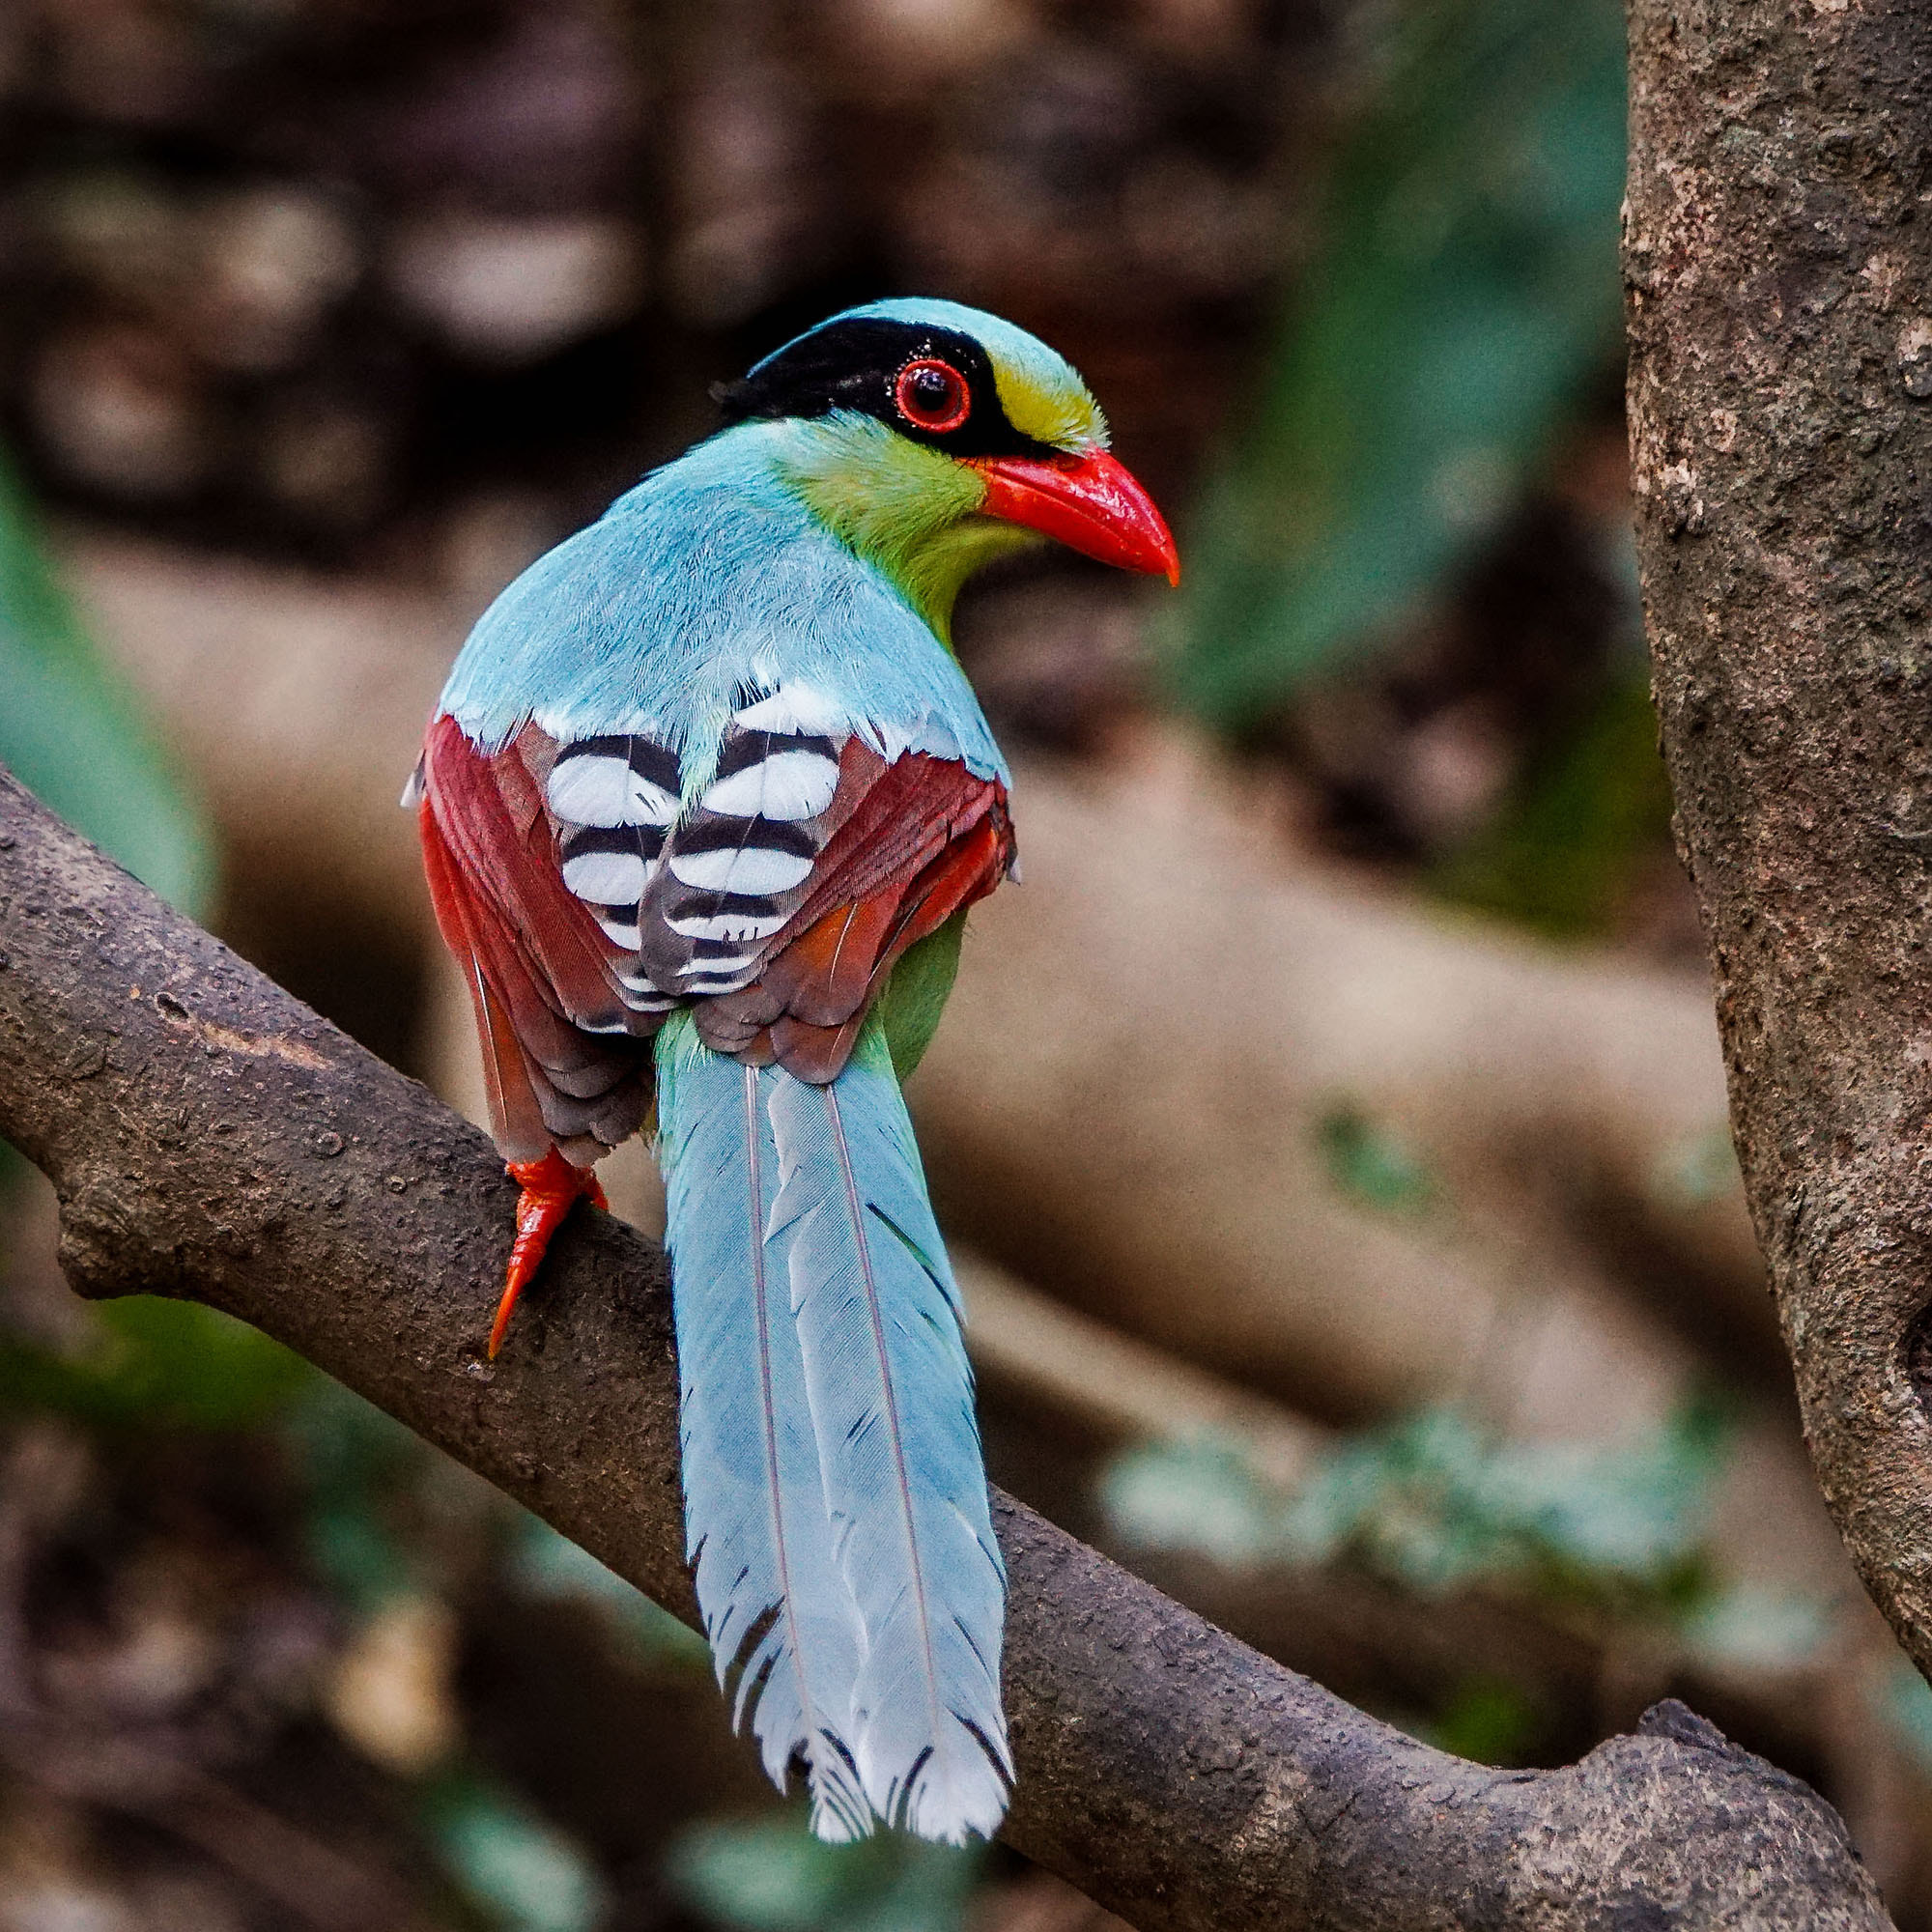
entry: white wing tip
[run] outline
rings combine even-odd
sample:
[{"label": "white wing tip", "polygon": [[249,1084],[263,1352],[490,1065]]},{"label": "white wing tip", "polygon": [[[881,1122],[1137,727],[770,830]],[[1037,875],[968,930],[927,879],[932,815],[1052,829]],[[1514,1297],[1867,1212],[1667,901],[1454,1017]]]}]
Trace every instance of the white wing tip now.
[{"label": "white wing tip", "polygon": [[904,1817],[904,1828],[922,1838],[963,1847],[977,1838],[989,1841],[997,1834],[1007,1810],[1009,1794],[1004,1784],[995,1789],[953,1798],[923,1791],[916,1792]]},{"label": "white wing tip", "polygon": [[810,1831],[822,1842],[838,1845],[855,1843],[873,1834],[875,1819],[861,1794],[853,1794],[865,1808],[862,1819],[848,1804],[835,1803],[814,1781],[810,1816]]},{"label": "white wing tip", "polygon": [[1003,1732],[994,1746],[980,1736],[977,1726],[967,1725],[971,1742],[961,1741],[950,1763],[927,1754],[908,1784],[895,1777],[883,1794],[872,1787],[878,1773],[876,1767],[867,1788],[875,1807],[888,1822],[922,1838],[954,1845],[994,1838],[1005,1817],[1010,1795],[1012,1774]]}]

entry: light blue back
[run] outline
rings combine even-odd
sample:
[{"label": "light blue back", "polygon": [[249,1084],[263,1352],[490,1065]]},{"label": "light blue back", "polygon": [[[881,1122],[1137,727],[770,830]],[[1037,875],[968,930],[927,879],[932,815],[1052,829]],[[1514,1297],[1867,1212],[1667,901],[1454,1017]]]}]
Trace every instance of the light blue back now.
[{"label": "light blue back", "polygon": [[787,425],[756,422],[731,428],[647,477],[595,523],[539,559],[505,590],[480,619],[456,662],[440,703],[485,750],[496,751],[530,718],[556,739],[634,731],[671,746],[683,763],[687,797],[706,781],[728,716],[751,696],[797,679],[829,699],[846,724],[891,757],[909,748],[960,758],[980,777],[1009,777],[972,689],[949,651],[883,574],[846,549],[776,477],[772,458]]}]

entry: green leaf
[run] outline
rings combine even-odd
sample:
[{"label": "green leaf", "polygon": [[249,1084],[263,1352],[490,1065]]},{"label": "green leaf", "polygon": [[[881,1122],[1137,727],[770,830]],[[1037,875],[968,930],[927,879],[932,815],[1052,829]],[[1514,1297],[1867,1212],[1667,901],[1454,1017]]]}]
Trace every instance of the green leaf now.
[{"label": "green leaf", "polygon": [[1122,1451],[1105,1467],[1100,1486],[1102,1507],[1117,1534],[1139,1548],[1187,1548],[1233,1567],[1250,1566],[1280,1556],[1283,1548],[1282,1496],[1269,1491],[1234,1448],[1205,1436],[1187,1442],[1141,1444]]},{"label": "green leaf", "polygon": [[686,1833],[668,1853],[667,1878],[690,1904],[713,1923],[749,1932],[957,1932],[983,1865],[983,1848],[954,1849],[886,1831],[848,1846],[826,1845],[810,1835],[801,1813],[751,1823],[708,1823]]},{"label": "green leaf", "polygon": [[1542,1726],[1543,1715],[1521,1689],[1501,1680],[1480,1677],[1462,1684],[1426,1730],[1426,1741],[1460,1757],[1491,1766],[1521,1764],[1526,1747]]},{"label": "green leaf", "polygon": [[1337,157],[1321,244],[1304,276],[1236,444],[1209,483],[1187,541],[1179,683],[1186,702],[1222,724],[1237,726],[1275,706],[1301,682],[1376,642],[1495,529],[1584,391],[1613,361],[1621,333],[1617,234],[1625,157],[1624,54],[1621,11],[1609,0],[1413,0],[1399,19],[1381,85]]},{"label": "green leaf", "polygon": [[132,1295],[93,1309],[90,1339],[78,1351],[61,1352],[0,1333],[0,1409],[35,1408],[58,1412],[98,1428],[227,1433],[251,1429],[275,1414],[309,1381],[312,1373],[296,1355],[243,1322],[197,1304]]},{"label": "green leaf", "polygon": [[1434,889],[1448,900],[1502,915],[1556,938],[1576,938],[1602,931],[1616,919],[1643,856],[1664,848],[1672,808],[1646,678],[1638,674],[1612,686],[1575,737],[1486,831],[1435,870]]},{"label": "green leaf", "polygon": [[1375,1124],[1358,1108],[1345,1102],[1328,1109],[1318,1122],[1318,1139],[1330,1178],[1340,1189],[1367,1207],[1389,1212],[1413,1212],[1428,1207],[1437,1196],[1436,1184],[1422,1161],[1398,1137]]},{"label": "green leaf", "polygon": [[96,653],[43,554],[24,495],[5,464],[0,462],[0,762],[41,799],[164,897],[191,915],[206,909],[211,877],[210,845],[205,827],[126,688]]},{"label": "green leaf", "polygon": [[1496,1441],[1453,1411],[1435,1410],[1341,1441],[1293,1497],[1268,1490],[1232,1450],[1204,1442],[1139,1446],[1115,1459],[1102,1480],[1101,1500],[1116,1534],[1144,1548],[1186,1549],[1234,1565],[1325,1563],[1346,1560],[1421,1591],[1443,1591],[1482,1580],[1623,1608],[1655,1608],[1681,1617],[1708,1600],[1701,1557],[1710,1495],[1727,1449],[1729,1423],[1718,1406],[1697,1401],[1644,1441],[1615,1445]]},{"label": "green leaf", "polygon": [[440,1781],[427,1797],[424,1813],[432,1837],[444,1863],[462,1890],[509,1932],[589,1932],[605,1914],[607,1902],[596,1869],[580,1847],[500,1788],[474,1776],[457,1775]]}]

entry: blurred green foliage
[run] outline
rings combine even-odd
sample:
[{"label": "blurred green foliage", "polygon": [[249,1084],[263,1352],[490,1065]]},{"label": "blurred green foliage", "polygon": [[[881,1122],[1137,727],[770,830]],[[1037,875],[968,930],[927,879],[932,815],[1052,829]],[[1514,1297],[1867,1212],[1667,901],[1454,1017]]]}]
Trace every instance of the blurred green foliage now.
[{"label": "blurred green foliage", "polygon": [[1455,1413],[1438,1409],[1339,1448],[1284,1517],[1285,1534],[1307,1561],[1351,1560],[1422,1589],[1443,1589],[1480,1579],[1513,1578],[1542,1593],[1621,1605],[1642,1599],[1682,1599],[1696,1578],[1712,1487],[1722,1466],[1729,1431],[1722,1410],[1702,1403],[1688,1405],[1663,1428],[1642,1441],[1609,1447],[1585,1443],[1495,1441]]},{"label": "blurred green foliage", "polygon": [[1339,1102],[1326,1109],[1317,1122],[1317,1139],[1330,1179],[1340,1190],[1366,1207],[1389,1212],[1412,1213],[1428,1208],[1438,1196],[1437,1183],[1417,1155],[1397,1136],[1377,1124],[1352,1103]]},{"label": "blurred green foliage", "polygon": [[464,1771],[439,1778],[426,1795],[421,1812],[443,1864],[467,1897],[506,1932],[588,1932],[604,1918],[608,1903],[600,1878],[583,1852],[496,1782]]},{"label": "blurred green foliage", "polygon": [[1656,1197],[1684,1210],[1701,1207],[1734,1192],[1741,1185],[1741,1173],[1729,1126],[1723,1122],[1705,1131],[1669,1142],[1660,1151],[1652,1165],[1649,1179]]},{"label": "blurred green foliage", "polygon": [[1624,905],[1639,866],[1667,837],[1672,810],[1667,781],[1657,748],[1657,725],[1646,678],[1638,673],[1612,685],[1567,745],[1531,779],[1509,808],[1437,869],[1432,883],[1437,895],[1453,902],[1502,915],[1556,938],[1582,938],[1604,930]]},{"label": "blurred green foliage", "polygon": [[1622,1610],[1686,1610],[1707,1585],[1701,1551],[1712,1489],[1724,1462],[1730,1425],[1716,1404],[1693,1403],[1645,1440],[1618,1445],[1497,1441],[1453,1411],[1435,1409],[1339,1443],[1297,1494],[1287,1498],[1261,1482],[1235,1449],[1209,1441],[1137,1447],[1116,1459],[1103,1481],[1103,1503],[1118,1534],[1144,1547],[1192,1549],[1233,1563],[1350,1563],[1410,1588],[1434,1592],[1480,1582]]},{"label": "blurred green foliage", "polygon": [[1734,1665],[1767,1671],[1796,1667],[1815,1659],[1833,1639],[1835,1619],[1830,1602],[1785,1589],[1773,1589],[1749,1583],[1735,1583],[1712,1591],[1691,1604],[1677,1628],[1693,1650]]},{"label": "blurred green foliage", "polygon": [[1624,178],[1625,93],[1622,15],[1612,0],[1418,0],[1392,12],[1381,70],[1333,165],[1320,238],[1234,447],[1208,487],[1189,533],[1179,683],[1186,702],[1218,723],[1236,727],[1274,707],[1302,681],[1375,644],[1416,599],[1492,533],[1590,386],[1614,360],[1619,339],[1618,213]]},{"label": "blurred green foliage", "polygon": [[26,498],[11,470],[0,459],[0,762],[49,806],[173,904],[194,915],[205,910],[211,882],[211,847],[205,827],[128,693],[95,651],[45,556]]},{"label": "blurred green foliage", "polygon": [[1932,1689],[1913,1664],[1903,1656],[1892,1659],[1867,1690],[1867,1701],[1874,1715],[1903,1744],[1927,1773],[1932,1775]]},{"label": "blurred green foliage", "polygon": [[1478,1677],[1462,1684],[1427,1729],[1426,1741],[1453,1754],[1474,1762],[1498,1766],[1520,1764],[1546,1719],[1537,1706],[1519,1687],[1492,1678]]},{"label": "blurred green foliage", "polygon": [[1099,1490],[1104,1513],[1115,1534],[1134,1548],[1195,1553],[1236,1569],[1294,1559],[1285,1523],[1290,1501],[1259,1476],[1237,1447],[1208,1435],[1187,1441],[1138,1444],[1121,1453],[1104,1470]]},{"label": "blurred green foliage", "polygon": [[955,1849],[887,1832],[843,1847],[824,1844],[810,1835],[802,1811],[777,1819],[702,1825],[687,1833],[673,1848],[665,1869],[672,1886],[692,1907],[719,1925],[753,1932],[956,1932],[984,1861],[983,1848]]},{"label": "blurred green foliage", "polygon": [[336,1602],[358,1617],[368,1617],[393,1597],[434,1590],[434,1548],[411,1532],[412,1503],[436,1454],[400,1423],[331,1379],[316,1374],[300,1401],[291,1404],[278,1433],[306,1490],[302,1525],[309,1560]]},{"label": "blurred green foliage", "polygon": [[184,1430],[219,1433],[247,1429],[266,1421],[311,1379],[312,1372],[294,1354],[244,1323],[196,1304],[133,1295],[92,1308],[87,1340],[76,1350],[56,1350],[0,1330],[0,1410],[29,1408],[59,1413],[97,1429],[120,1431]]}]

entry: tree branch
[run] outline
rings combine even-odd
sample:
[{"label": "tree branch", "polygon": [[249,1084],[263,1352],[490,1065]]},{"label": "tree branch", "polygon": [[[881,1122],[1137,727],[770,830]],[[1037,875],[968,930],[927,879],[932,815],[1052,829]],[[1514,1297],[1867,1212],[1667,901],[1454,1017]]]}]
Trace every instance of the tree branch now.
[{"label": "tree branch", "polygon": [[[1362,1419],[1429,1401],[1464,1401],[1507,1430],[1608,1435],[1671,1406],[1692,1358],[1659,1312],[1752,1378],[1786,1374],[1741,1189],[1672,1182],[1724,1126],[1722,1072],[1707,989],[1687,976],[1551,953],[1496,929],[1455,926],[1349,881],[1264,831],[1273,814],[1181,734],[1159,731],[1074,770],[1036,758],[1015,767],[1029,884],[979,907],[948,1018],[923,1066],[913,1105],[944,1221],[1020,1274],[1043,1273],[1117,1326],[1336,1419]],[[397,784],[475,611],[462,601],[370,576],[327,577],[98,531],[71,536],[64,554],[99,635],[140,692],[216,816],[236,895],[262,911],[411,943],[429,926],[412,821],[393,808]],[[1334,1185],[1317,1128],[1341,1106],[1417,1150],[1455,1210],[1406,1217],[1365,1210]],[[1245,969],[1201,1002],[1175,928],[1241,952]],[[977,1042],[1024,1012],[1029,1051],[994,1058]],[[455,1028],[474,1041],[469,999],[451,974]]]},{"label": "tree branch", "polygon": [[[486,1365],[479,1349],[514,1197],[488,1141],[128,879],[0,773],[0,1130],[51,1177],[62,1202],[62,1264],[82,1293],[157,1293],[198,1298],[259,1325],[502,1488],[680,1615],[694,1611],[681,1551],[674,1363],[663,1255],[608,1217],[573,1216],[503,1359]],[[1816,1796],[1672,1705],[1564,1771],[1502,1774],[1448,1757],[1393,1731],[1230,1638],[1007,1497],[994,1498],[1012,1601],[1005,1683],[1020,1776],[1007,1834],[1019,1848],[1145,1927],[1407,1927],[1600,1925],[1877,1927],[1888,1922],[1834,1814]]]},{"label": "tree branch", "polygon": [[1639,544],[1662,739],[1676,795],[1680,845],[1699,894],[1714,961],[1736,1138],[1760,1242],[1768,1257],[1816,1472],[1861,1577],[1921,1669],[1932,1673],[1932,956],[1926,863],[1932,852],[1932,658],[1925,645],[1932,579],[1926,491],[1932,468],[1932,243],[1923,192],[1932,112],[1932,14],[1915,0],[1683,7],[1670,0],[1633,0],[1633,141],[1626,264],[1632,352],[1630,398]]}]

